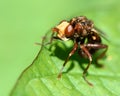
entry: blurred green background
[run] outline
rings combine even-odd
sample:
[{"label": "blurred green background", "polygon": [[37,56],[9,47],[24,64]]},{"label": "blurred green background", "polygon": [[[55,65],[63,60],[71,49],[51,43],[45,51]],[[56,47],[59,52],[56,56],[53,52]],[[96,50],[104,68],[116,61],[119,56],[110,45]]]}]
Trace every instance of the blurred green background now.
[{"label": "blurred green background", "polygon": [[[114,33],[110,33],[110,31],[115,30],[110,26],[114,25],[113,28],[117,27],[116,30],[120,30],[120,24],[119,20],[120,14],[119,15],[120,10],[119,6],[120,2],[119,0],[99,0],[101,1],[95,0],[45,0],[0,0],[0,52],[0,96],[8,96],[16,81],[20,74],[27,66],[31,64],[38,52],[41,46],[37,46],[33,43],[37,42],[41,42],[41,40],[45,33],[49,30],[60,21],[64,19],[69,19],[75,16],[85,15],[89,18],[93,20],[97,26],[101,26],[98,28],[101,28],[108,33],[110,38],[113,37],[111,36],[116,37],[116,42],[119,42],[119,35]],[[109,19],[105,19],[103,18],[108,18]]]}]

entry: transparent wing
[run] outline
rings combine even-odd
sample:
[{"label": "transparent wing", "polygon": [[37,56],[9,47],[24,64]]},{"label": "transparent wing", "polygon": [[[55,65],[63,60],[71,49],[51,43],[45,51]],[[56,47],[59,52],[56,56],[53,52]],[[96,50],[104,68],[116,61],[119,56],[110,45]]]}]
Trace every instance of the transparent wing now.
[{"label": "transparent wing", "polygon": [[108,41],[110,40],[106,37],[108,37],[104,32],[99,29],[95,27],[91,30],[94,32],[98,34],[106,40]]}]

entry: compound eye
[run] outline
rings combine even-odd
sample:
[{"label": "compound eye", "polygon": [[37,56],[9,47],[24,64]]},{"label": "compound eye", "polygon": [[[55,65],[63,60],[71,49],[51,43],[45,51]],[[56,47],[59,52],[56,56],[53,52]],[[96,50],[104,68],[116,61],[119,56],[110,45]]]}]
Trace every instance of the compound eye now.
[{"label": "compound eye", "polygon": [[71,37],[73,35],[74,31],[72,25],[68,25],[65,31],[65,36],[67,37]]}]

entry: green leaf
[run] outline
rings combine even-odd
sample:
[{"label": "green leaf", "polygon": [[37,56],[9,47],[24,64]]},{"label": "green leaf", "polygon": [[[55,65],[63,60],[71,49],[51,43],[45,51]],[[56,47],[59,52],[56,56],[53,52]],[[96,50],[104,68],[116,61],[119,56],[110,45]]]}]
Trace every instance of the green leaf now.
[{"label": "green leaf", "polygon": [[[112,58],[114,58],[114,60],[112,62],[116,60],[117,58],[116,54],[112,53],[112,57],[109,52],[106,60],[104,60],[105,66],[105,68],[97,68],[93,65],[92,64],[89,70],[89,74],[87,77],[88,80],[94,84],[94,86],[92,87],[90,86],[83,80],[82,75],[83,70],[81,68],[79,62],[80,61],[80,63],[84,63],[83,59],[81,62],[77,54],[71,58],[64,70],[62,77],[59,81],[57,78],[57,76],[62,65],[68,53],[70,48],[71,42],[65,42],[68,44],[63,44],[63,43],[59,41],[57,43],[56,41],[51,45],[43,47],[45,46],[43,46],[32,64],[24,71],[18,80],[16,85],[11,94],[11,96],[67,96],[65,95],[70,96],[74,95],[77,96],[101,96],[105,95],[105,94],[109,96],[118,96],[120,93],[119,84],[120,86],[120,77],[119,73],[115,72],[114,66],[115,64],[112,65],[111,61]],[[48,42],[48,36],[47,38],[46,36],[47,40],[45,38],[44,42]],[[86,64],[84,64],[86,67],[87,61]]]},{"label": "green leaf", "polygon": [[[89,67],[87,78],[94,86],[92,87],[87,84],[82,77],[82,74],[84,69],[87,65],[88,64],[88,60],[84,60],[77,54],[71,57],[65,68],[64,67],[62,78],[58,81],[57,76],[61,68],[64,61],[67,56],[73,45],[71,41],[66,42],[58,41],[54,41],[51,45],[43,46],[42,46],[40,51],[35,59],[31,65],[23,71],[11,93],[11,96],[75,96],[120,96],[120,69],[119,71],[120,65],[119,61],[120,53],[119,49],[120,45],[119,40],[120,33],[117,31],[120,31],[120,28],[118,20],[119,20],[119,15],[113,15],[114,11],[117,11],[114,13],[119,13],[119,10],[115,10],[117,9],[117,5],[113,5],[108,11],[106,16],[103,12],[94,13],[99,9],[95,9],[92,11],[94,11],[92,15],[88,12],[85,13],[91,17],[96,16],[98,16],[95,14],[99,14],[98,17],[94,18],[95,22],[100,21],[105,23],[99,24],[101,23],[97,23],[97,26],[102,24],[102,29],[104,29],[109,36],[110,41],[109,43],[103,40],[103,43],[108,44],[109,48],[107,52],[107,56],[105,59],[101,59],[100,61],[103,65],[104,63],[104,68],[98,68],[93,64]],[[49,42],[51,32],[47,32],[46,37],[43,41],[44,44],[48,42]],[[107,25],[108,24],[107,28],[103,25]],[[115,8],[114,10],[111,8]]]}]

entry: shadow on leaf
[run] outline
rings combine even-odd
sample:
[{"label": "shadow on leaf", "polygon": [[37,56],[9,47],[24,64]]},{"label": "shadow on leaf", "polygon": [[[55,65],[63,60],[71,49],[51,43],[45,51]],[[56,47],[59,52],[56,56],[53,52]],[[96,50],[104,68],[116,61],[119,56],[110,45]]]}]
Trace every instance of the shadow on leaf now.
[{"label": "shadow on leaf", "polygon": [[[64,61],[65,61],[65,60],[67,57],[72,48],[72,45],[71,47],[67,47],[65,43],[61,42],[57,41],[59,42],[55,42],[50,45],[49,50],[50,52],[51,50],[51,54],[49,55],[54,56],[55,56]],[[77,61],[81,69],[84,71],[86,67],[82,66],[85,64],[88,64],[89,62],[89,60],[82,57],[78,54],[78,51],[76,51],[74,55],[73,53],[73,56],[70,57],[69,61],[72,61],[70,63],[70,67],[68,68],[66,72],[63,73],[66,73],[70,71],[74,68],[75,65],[74,65],[73,61]],[[93,56],[93,60],[92,64],[96,66],[97,67],[103,67],[103,65],[101,64],[97,65],[99,64],[96,64],[95,60],[98,55],[99,54],[94,54]],[[105,55],[103,59],[107,58],[106,57]],[[61,65],[62,67],[62,64]]]}]

